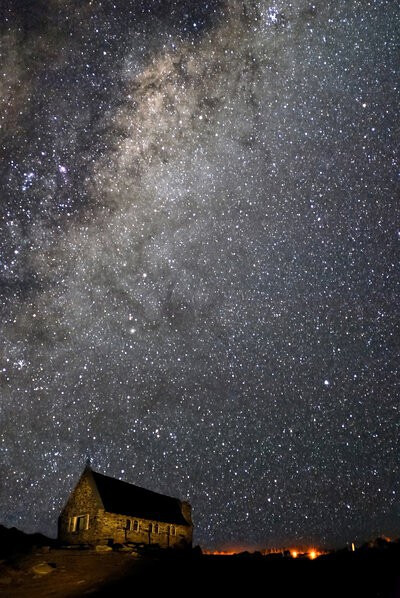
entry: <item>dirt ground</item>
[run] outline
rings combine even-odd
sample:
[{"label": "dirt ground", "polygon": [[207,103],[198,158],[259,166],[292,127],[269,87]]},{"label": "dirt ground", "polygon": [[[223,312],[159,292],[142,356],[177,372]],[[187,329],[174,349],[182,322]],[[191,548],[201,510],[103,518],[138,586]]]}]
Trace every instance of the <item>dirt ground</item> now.
[{"label": "dirt ground", "polygon": [[166,552],[139,557],[122,552],[97,553],[93,550],[62,549],[56,548],[35,550],[24,556],[16,557],[0,563],[0,596],[6,598],[75,598],[79,596],[92,596],[97,598],[105,596],[136,596],[140,592],[151,595],[174,593],[187,596],[198,594],[206,596],[240,594],[270,598],[400,598],[400,542],[381,550],[370,550],[354,553],[344,552],[310,561],[306,559],[198,555],[194,554],[170,554]]},{"label": "dirt ground", "polygon": [[[47,553],[37,551],[9,562],[0,564],[0,596],[7,598],[62,598],[95,594],[105,584],[111,584],[115,581],[127,575],[132,575],[141,567],[140,560],[130,554],[118,553],[110,553],[100,554],[92,550],[82,551],[67,549],[52,549]],[[49,573],[35,573],[34,569],[39,566],[39,569],[50,570]]]}]

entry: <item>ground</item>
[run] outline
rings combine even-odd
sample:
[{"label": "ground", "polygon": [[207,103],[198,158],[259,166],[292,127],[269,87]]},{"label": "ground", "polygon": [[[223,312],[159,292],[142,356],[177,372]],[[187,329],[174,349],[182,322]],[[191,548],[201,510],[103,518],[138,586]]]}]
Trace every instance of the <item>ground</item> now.
[{"label": "ground", "polygon": [[[52,549],[47,553],[43,553],[40,549],[22,557],[12,559],[11,562],[0,565],[0,595],[5,597],[22,598],[42,598],[46,597],[61,598],[93,594],[106,583],[112,583],[128,574],[134,574],[135,569],[139,567],[138,560],[128,554],[112,552],[104,554],[100,554],[87,550],[61,549]],[[50,573],[45,574],[35,573],[34,569],[42,564],[49,564],[52,569]]]},{"label": "ground", "polygon": [[98,553],[93,549],[84,550],[40,547],[22,555],[3,560],[0,565],[0,595],[5,598],[73,598],[79,596],[134,596],[139,589],[152,595],[157,593],[186,595],[195,594],[227,595],[244,591],[248,594],[276,597],[287,597],[383,598],[400,598],[400,543],[391,546],[352,553],[345,551],[313,560],[285,558],[280,556],[266,557],[259,555],[224,556],[202,555],[196,551],[180,554],[164,551],[139,557],[127,552]]}]

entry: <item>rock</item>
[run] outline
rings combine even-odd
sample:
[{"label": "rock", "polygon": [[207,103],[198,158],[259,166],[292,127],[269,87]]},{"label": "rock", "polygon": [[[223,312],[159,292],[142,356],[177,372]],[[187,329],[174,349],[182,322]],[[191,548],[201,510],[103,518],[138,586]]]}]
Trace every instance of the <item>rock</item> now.
[{"label": "rock", "polygon": [[141,556],[140,553],[134,550],[131,553],[132,556],[135,557],[139,557]]},{"label": "rock", "polygon": [[107,552],[111,552],[113,550],[111,546],[103,545],[96,545],[95,549],[97,553],[98,552],[103,553]]},{"label": "rock", "polygon": [[46,575],[52,572],[52,570],[53,572],[55,567],[48,563],[43,562],[36,565],[31,568],[32,572],[37,575]]},{"label": "rock", "polygon": [[0,585],[8,585],[12,583],[12,578],[7,576],[3,577],[0,577]]},{"label": "rock", "polygon": [[51,549],[50,546],[43,546],[38,549],[38,553],[42,554],[46,554],[50,552]]}]

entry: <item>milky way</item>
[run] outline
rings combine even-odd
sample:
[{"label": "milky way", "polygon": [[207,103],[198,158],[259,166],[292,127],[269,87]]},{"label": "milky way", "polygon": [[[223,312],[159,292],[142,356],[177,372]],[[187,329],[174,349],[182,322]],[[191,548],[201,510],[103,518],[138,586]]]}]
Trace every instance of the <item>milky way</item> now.
[{"label": "milky way", "polygon": [[196,542],[204,546],[271,546],[313,542],[327,546],[361,541],[380,534],[400,535],[399,396],[399,173],[398,138],[400,9],[397,0],[166,1],[14,1],[4,2],[0,22],[1,181],[0,230],[1,350],[0,357],[0,487],[1,523],[55,534],[57,515],[90,454],[95,470],[192,502]]}]

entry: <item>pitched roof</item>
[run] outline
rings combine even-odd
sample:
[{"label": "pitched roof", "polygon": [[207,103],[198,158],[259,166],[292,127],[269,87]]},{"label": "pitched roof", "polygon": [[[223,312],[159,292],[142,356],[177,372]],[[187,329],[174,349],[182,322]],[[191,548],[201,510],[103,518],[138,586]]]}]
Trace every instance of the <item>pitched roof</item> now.
[{"label": "pitched roof", "polygon": [[90,470],[105,509],[108,512],[126,515],[141,518],[182,525],[189,525],[185,518],[183,517],[181,509],[181,503],[179,499],[160,494]]}]

